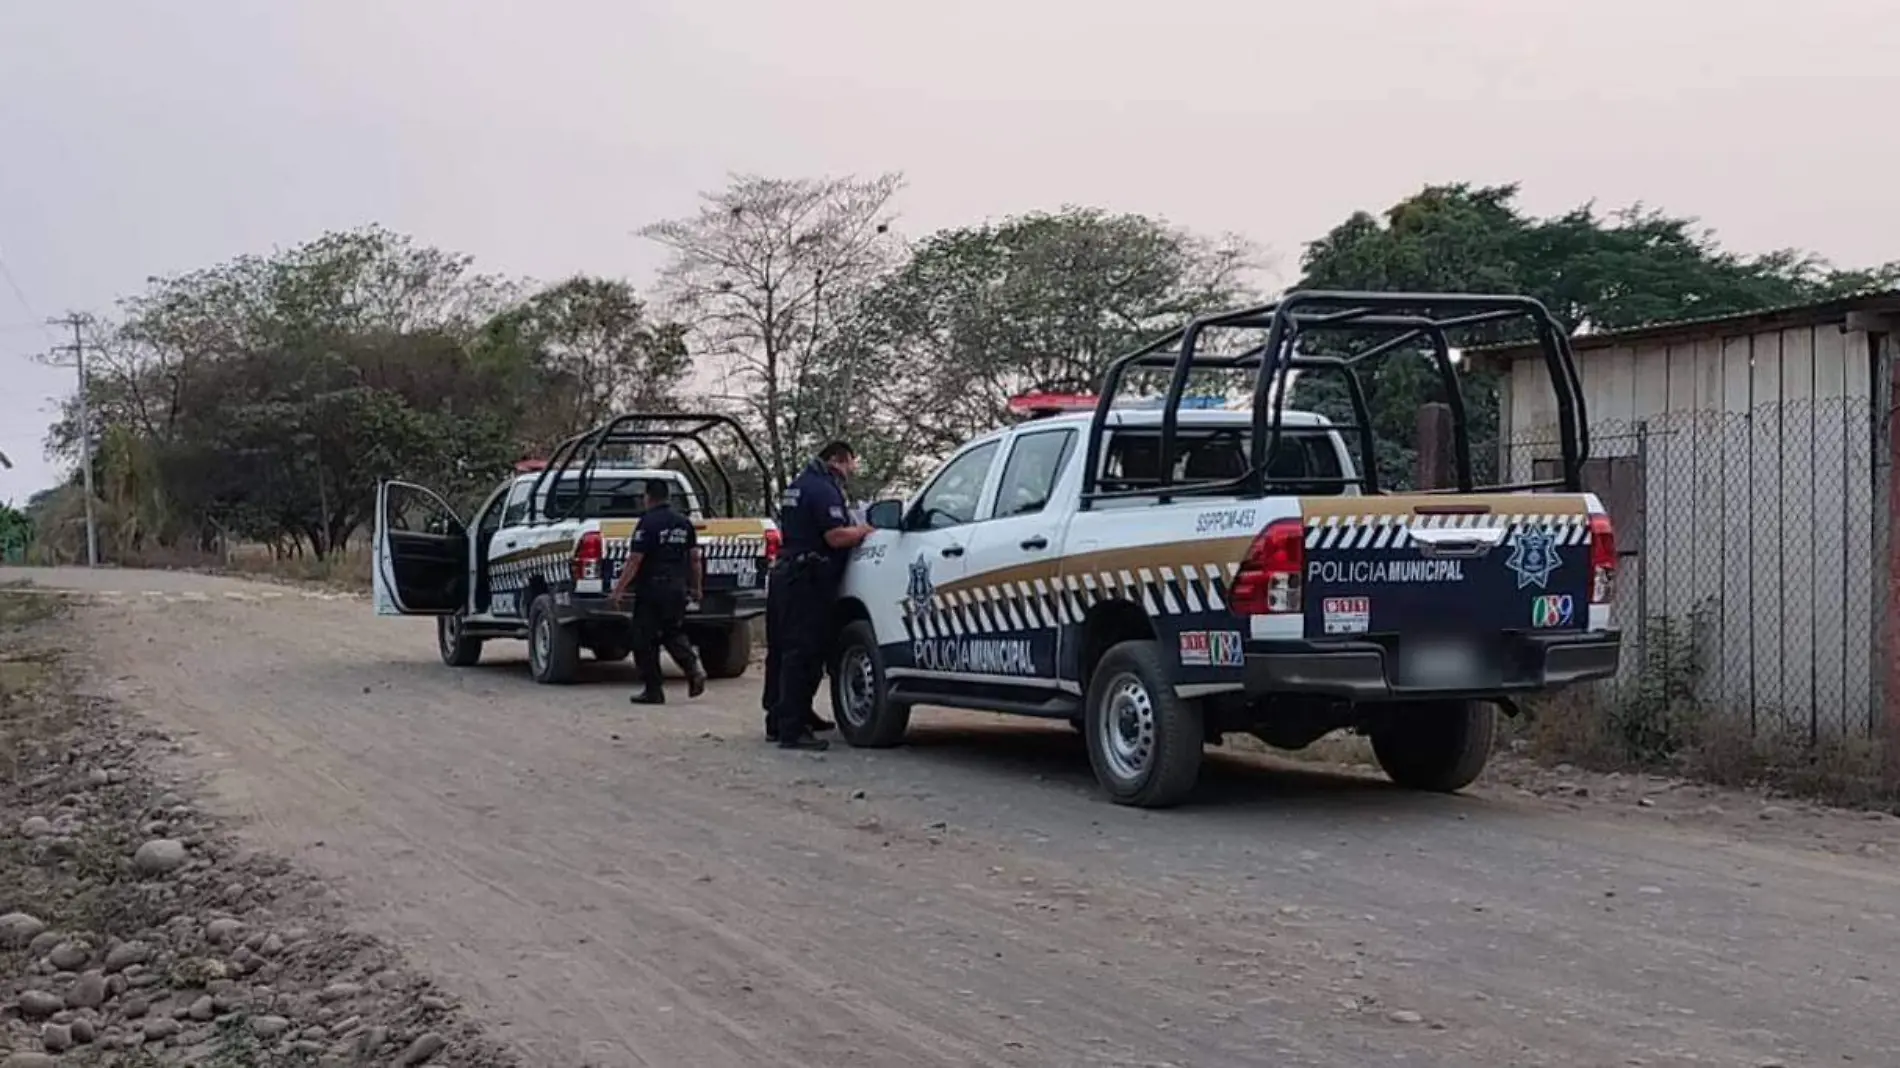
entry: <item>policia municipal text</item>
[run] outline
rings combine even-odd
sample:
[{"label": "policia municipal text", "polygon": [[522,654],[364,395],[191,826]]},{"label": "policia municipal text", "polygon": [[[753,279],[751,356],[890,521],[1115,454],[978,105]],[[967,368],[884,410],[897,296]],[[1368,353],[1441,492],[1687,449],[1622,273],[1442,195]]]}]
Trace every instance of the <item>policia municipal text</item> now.
[{"label": "policia municipal text", "polygon": [[768,578],[767,655],[762,702],[767,713],[766,737],[789,749],[824,749],[829,745],[814,733],[834,726],[816,715],[812,704],[823,676],[825,656],[833,636],[831,614],[836,592],[851,551],[872,532],[872,527],[850,523],[843,482],[857,470],[857,457],[849,443],[833,441],[787,487],[777,519],[782,538],[781,557]]}]

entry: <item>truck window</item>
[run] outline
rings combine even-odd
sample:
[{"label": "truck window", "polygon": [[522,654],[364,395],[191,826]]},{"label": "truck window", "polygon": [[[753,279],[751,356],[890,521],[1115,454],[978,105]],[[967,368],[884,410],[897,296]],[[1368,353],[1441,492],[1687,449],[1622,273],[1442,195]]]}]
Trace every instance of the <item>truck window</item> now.
[{"label": "truck window", "polygon": [[1076,433],[1072,428],[1019,434],[1013,442],[1002,475],[993,515],[998,518],[1038,513],[1045,507],[1073,449]]},{"label": "truck window", "polygon": [[974,521],[990,467],[999,446],[999,442],[991,441],[970,450],[952,460],[933,481],[920,497],[915,515],[925,529],[941,529]]},{"label": "truck window", "polygon": [[[645,512],[645,490],[649,475],[623,476],[597,473],[588,483],[586,501],[578,501],[581,480],[577,475],[563,479],[554,489],[546,511],[547,515],[554,518],[634,519]],[[675,480],[671,482],[675,508],[685,514],[692,515],[692,499],[684,485]]]},{"label": "truck window", "polygon": [[[1283,429],[1278,449],[1268,466],[1268,477],[1275,491],[1310,496],[1340,495],[1346,491],[1343,483],[1323,481],[1339,478],[1343,473],[1330,433],[1324,429]],[[1228,480],[1243,476],[1249,471],[1249,431],[1239,428],[1209,432],[1178,432],[1172,478],[1177,485]],[[1161,484],[1159,430],[1117,430],[1110,440],[1100,481],[1103,490],[1124,491],[1150,488]]]},{"label": "truck window", "polygon": [[532,478],[516,481],[511,489],[503,511],[502,522],[503,526],[513,526],[526,521],[529,498],[534,482]]}]

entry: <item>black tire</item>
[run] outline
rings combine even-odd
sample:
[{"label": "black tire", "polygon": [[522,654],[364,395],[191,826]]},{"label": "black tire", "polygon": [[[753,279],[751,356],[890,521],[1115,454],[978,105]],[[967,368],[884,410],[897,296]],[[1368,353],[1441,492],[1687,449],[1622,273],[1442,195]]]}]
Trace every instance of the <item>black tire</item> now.
[{"label": "black tire", "polygon": [[631,656],[631,649],[628,645],[616,643],[604,643],[595,645],[592,649],[595,660],[604,663],[623,662]]},{"label": "black tire", "polygon": [[1497,712],[1489,702],[1450,700],[1392,705],[1389,720],[1369,733],[1375,758],[1391,780],[1403,788],[1422,791],[1449,793],[1464,789],[1482,773],[1495,743]]},{"label": "black tire", "polygon": [[480,659],[484,645],[483,639],[469,637],[464,634],[462,617],[458,614],[438,617],[438,651],[443,662],[450,667],[468,667],[476,665]]},{"label": "black tire", "polygon": [[529,615],[529,661],[531,677],[538,683],[559,685],[573,682],[578,675],[581,647],[577,628],[560,624],[555,614],[553,597],[542,593],[531,605]]},{"label": "black tire", "polygon": [[695,632],[695,644],[707,677],[714,679],[728,679],[742,677],[749,668],[752,649],[752,636],[749,622],[737,621],[722,629],[708,629]]},{"label": "black tire", "polygon": [[1193,790],[1201,767],[1205,735],[1201,704],[1176,695],[1159,644],[1151,640],[1132,640],[1111,647],[1094,670],[1086,699],[1084,733],[1095,776],[1115,803],[1146,808],[1166,808],[1182,802]]},{"label": "black tire", "polygon": [[900,744],[908,729],[912,707],[907,703],[892,700],[874,630],[868,621],[859,620],[848,624],[839,635],[838,658],[831,673],[831,697],[836,728],[849,745],[864,748],[888,748]]}]

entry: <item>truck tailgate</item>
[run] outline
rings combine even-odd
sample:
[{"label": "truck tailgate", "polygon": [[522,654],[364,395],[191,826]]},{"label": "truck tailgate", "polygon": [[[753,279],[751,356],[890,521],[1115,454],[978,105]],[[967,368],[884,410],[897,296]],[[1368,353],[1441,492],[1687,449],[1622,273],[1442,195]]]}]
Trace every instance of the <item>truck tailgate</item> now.
[{"label": "truck tailgate", "polygon": [[[1302,499],[1305,534],[1304,628],[1307,639],[1363,638],[1379,641],[1398,655],[1401,676],[1410,676],[1448,661],[1503,651],[1514,634],[1579,632],[1589,626],[1592,579],[1590,501],[1581,494],[1497,494]],[[1426,677],[1400,680],[1429,686]],[[1469,663],[1453,666],[1464,676]]]}]

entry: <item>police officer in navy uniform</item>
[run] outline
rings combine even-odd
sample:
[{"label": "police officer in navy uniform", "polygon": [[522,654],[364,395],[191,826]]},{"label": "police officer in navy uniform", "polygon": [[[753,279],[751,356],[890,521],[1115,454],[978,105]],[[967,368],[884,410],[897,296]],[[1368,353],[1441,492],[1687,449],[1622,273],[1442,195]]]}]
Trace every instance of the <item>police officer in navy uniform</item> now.
[{"label": "police officer in navy uniform", "polygon": [[645,687],[629,699],[636,704],[660,704],[665,702],[660,655],[662,646],[689,675],[689,696],[696,697],[705,691],[706,675],[683,628],[687,605],[703,597],[703,562],[692,521],[671,508],[669,483],[655,478],[646,484],[646,506],[633,532],[628,560],[616,581],[610,600],[618,607],[631,587],[633,594],[633,642],[635,659]]},{"label": "police officer in navy uniform", "polygon": [[823,750],[829,745],[814,733],[833,725],[817,716],[812,705],[824,673],[824,659],[832,637],[831,608],[850,553],[873,529],[851,521],[845,495],[845,480],[857,470],[857,456],[849,443],[834,440],[788,485],[777,519],[782,539],[780,557],[768,580],[767,655],[763,701],[767,713],[766,736],[783,748]]}]

